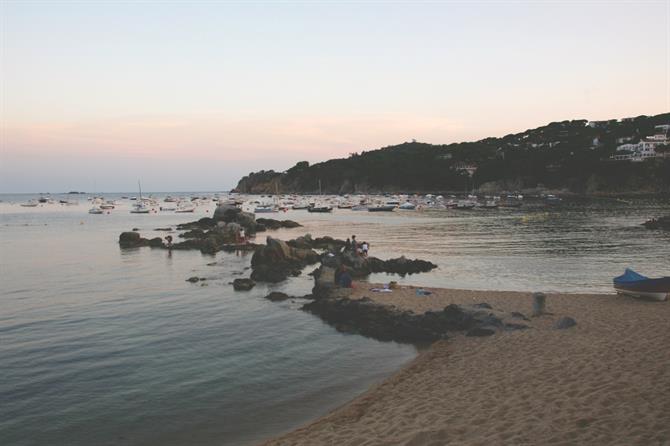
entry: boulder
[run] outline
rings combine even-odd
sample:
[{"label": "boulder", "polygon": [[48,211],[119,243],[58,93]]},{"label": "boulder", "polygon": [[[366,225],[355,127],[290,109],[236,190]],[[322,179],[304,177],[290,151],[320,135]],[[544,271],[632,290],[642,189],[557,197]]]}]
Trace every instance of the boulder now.
[{"label": "boulder", "polygon": [[577,323],[575,319],[571,317],[565,316],[566,317],[562,317],[555,323],[554,327],[557,329],[565,329],[570,328],[576,325]]},{"label": "boulder", "polygon": [[236,278],[238,279],[234,279],[233,284],[234,289],[238,291],[246,291],[250,290],[255,286],[255,282],[251,279],[247,278]]},{"label": "boulder", "polygon": [[119,237],[119,244],[122,248],[126,248],[143,246],[142,238],[138,232],[122,232]]},{"label": "boulder", "polygon": [[119,244],[121,248],[134,248],[146,246],[155,247],[164,247],[162,239],[160,237],[156,237],[151,239],[147,239],[140,236],[139,232],[122,232],[119,237]]},{"label": "boulder", "polygon": [[312,250],[295,248],[291,247],[284,241],[267,236],[266,245],[256,250],[251,260],[252,273],[251,277],[255,280],[267,282],[278,282],[286,279],[287,277],[299,275],[305,266],[318,262],[319,258],[318,254]]}]

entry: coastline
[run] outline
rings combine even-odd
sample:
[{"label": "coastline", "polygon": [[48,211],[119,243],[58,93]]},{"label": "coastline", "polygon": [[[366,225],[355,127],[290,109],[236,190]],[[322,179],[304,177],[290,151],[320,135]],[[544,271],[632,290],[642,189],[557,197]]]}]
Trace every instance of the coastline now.
[{"label": "coastline", "polygon": [[[445,340],[437,341],[389,378],[371,388],[345,405],[291,432],[264,442],[264,446],[291,445],[365,445],[388,444],[415,445],[468,444],[665,444],[670,441],[670,398],[665,390],[670,386],[670,332],[666,329],[670,311],[668,302],[647,302],[612,294],[577,294],[549,293],[547,297],[547,314],[529,320],[530,329],[497,333],[487,338],[467,337],[458,333]],[[414,287],[404,287],[391,293],[373,293],[368,291],[372,284],[358,283],[350,299],[369,298],[378,303],[416,312],[440,309],[449,304],[489,303],[496,309],[531,314],[531,293],[503,291],[479,291],[427,288],[434,294],[416,297]],[[555,329],[554,324],[562,316],[575,317],[577,326],[564,330]]]}]

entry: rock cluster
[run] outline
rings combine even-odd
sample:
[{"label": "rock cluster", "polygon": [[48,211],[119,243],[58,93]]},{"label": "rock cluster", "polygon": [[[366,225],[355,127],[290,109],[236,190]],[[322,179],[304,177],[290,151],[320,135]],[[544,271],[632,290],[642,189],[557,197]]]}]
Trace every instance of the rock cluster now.
[{"label": "rock cluster", "polygon": [[494,334],[498,330],[507,330],[527,328],[526,325],[506,322],[499,312],[492,311],[489,306],[472,305],[474,306],[449,305],[439,312],[427,312],[423,314],[417,314],[407,311],[400,311],[392,307],[378,304],[367,298],[356,300],[345,298],[324,298],[305,304],[302,309],[318,316],[342,332],[357,333],[383,341],[392,341],[418,344],[427,343],[446,338],[449,332],[461,331],[470,336],[486,336]]}]

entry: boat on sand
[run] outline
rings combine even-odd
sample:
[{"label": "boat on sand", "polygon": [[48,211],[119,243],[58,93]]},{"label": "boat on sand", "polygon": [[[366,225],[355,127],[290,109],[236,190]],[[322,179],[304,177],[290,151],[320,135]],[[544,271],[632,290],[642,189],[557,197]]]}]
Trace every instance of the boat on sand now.
[{"label": "boat on sand", "polygon": [[634,297],[642,298],[659,301],[667,300],[670,290],[670,277],[653,278],[649,278],[638,273],[630,269],[626,268],[624,274],[613,279],[613,285],[617,293],[628,295]]}]

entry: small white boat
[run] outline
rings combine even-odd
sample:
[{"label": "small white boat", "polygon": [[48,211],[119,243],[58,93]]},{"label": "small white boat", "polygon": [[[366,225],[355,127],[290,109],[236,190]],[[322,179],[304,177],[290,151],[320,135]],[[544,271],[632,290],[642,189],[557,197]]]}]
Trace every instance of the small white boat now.
[{"label": "small white boat", "polygon": [[410,202],[406,202],[398,206],[398,209],[403,210],[415,210],[416,208],[416,204]]},{"label": "small white boat", "polygon": [[94,208],[90,208],[88,212],[90,214],[102,214],[105,212],[99,207],[92,207]]},{"label": "small white boat", "polygon": [[28,202],[24,203],[23,203],[19,206],[26,207],[37,207],[39,203],[38,201],[34,200],[29,200]]},{"label": "small white boat", "polygon": [[272,213],[277,212],[273,205],[259,205],[254,208],[254,213]]},{"label": "small white boat", "polygon": [[175,211],[177,213],[193,213],[195,210],[196,206],[193,204],[189,202],[180,202]]}]

